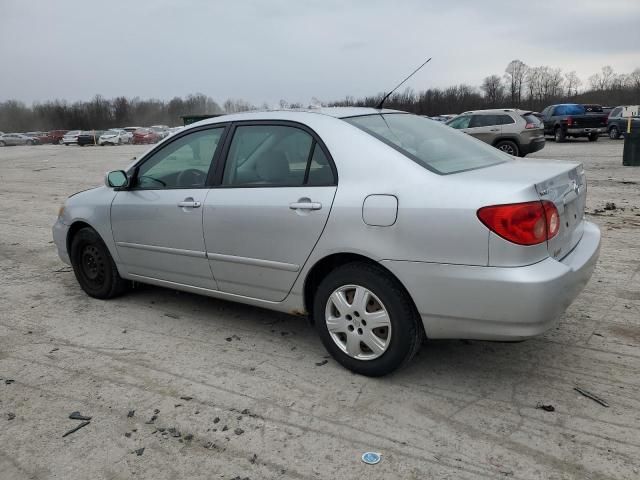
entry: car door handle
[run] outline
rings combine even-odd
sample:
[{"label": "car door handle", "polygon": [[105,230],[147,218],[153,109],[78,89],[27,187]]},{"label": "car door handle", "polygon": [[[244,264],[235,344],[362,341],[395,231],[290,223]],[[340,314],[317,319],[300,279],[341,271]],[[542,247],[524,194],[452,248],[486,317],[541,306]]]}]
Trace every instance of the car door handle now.
[{"label": "car door handle", "polygon": [[322,208],[322,204],[319,202],[294,202],[289,205],[289,208],[293,210],[303,209],[304,210],[319,210]]},{"label": "car door handle", "polygon": [[201,202],[195,201],[182,201],[178,203],[178,207],[183,207],[198,208],[201,206]]},{"label": "car door handle", "polygon": [[498,129],[490,129],[491,132],[497,132],[500,130]]}]

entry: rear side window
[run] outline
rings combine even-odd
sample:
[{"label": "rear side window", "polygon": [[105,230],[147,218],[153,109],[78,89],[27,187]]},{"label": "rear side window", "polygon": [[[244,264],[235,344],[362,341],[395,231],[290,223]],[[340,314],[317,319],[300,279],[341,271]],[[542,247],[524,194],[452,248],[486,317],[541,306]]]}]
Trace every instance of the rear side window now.
[{"label": "rear side window", "polygon": [[280,125],[246,125],[236,127],[230,147],[221,185],[230,186],[292,186],[313,185],[335,185],[333,172],[327,158],[321,148],[309,133],[299,128]]},{"label": "rear side window", "polygon": [[611,112],[609,116],[612,117],[619,117],[622,111],[622,107],[615,107]]},{"label": "rear side window", "polygon": [[398,151],[425,168],[439,174],[450,174],[489,166],[511,160],[511,158],[498,150],[465,134],[440,123],[416,115],[400,113],[391,114],[376,114],[347,118],[343,120],[357,127]]},{"label": "rear side window", "polygon": [[492,126],[498,125],[498,119],[496,115],[473,115],[470,123],[469,128]]},{"label": "rear side window", "polygon": [[515,120],[510,116],[505,114],[499,114],[501,115],[497,115],[497,125],[503,125],[514,124]]}]

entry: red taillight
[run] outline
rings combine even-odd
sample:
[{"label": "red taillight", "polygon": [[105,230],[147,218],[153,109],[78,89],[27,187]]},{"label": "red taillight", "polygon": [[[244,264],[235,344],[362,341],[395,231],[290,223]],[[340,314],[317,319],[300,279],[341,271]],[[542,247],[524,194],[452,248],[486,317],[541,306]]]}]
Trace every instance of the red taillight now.
[{"label": "red taillight", "polygon": [[525,125],[525,129],[532,129],[537,128],[537,125],[534,123],[529,122]]},{"label": "red taillight", "polygon": [[567,126],[572,126],[573,124],[573,118],[570,116],[568,116],[567,119]]},{"label": "red taillight", "polygon": [[549,201],[535,201],[523,203],[499,205],[484,207],[478,210],[477,216],[490,230],[509,241],[521,245],[535,245],[544,242],[553,237],[558,233],[560,225],[559,214],[554,204]]}]

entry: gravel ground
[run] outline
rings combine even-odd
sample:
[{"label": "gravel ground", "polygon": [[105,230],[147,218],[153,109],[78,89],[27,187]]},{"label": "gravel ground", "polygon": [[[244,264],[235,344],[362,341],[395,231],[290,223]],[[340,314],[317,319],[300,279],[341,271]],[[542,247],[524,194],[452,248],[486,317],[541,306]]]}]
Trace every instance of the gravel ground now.
[{"label": "gravel ground", "polygon": [[[101,182],[105,171],[126,166],[132,156],[142,154],[144,147],[17,147],[0,149],[0,415],[0,479],[204,479],[333,478],[476,479],[640,479],[640,168],[621,167],[622,142],[602,138],[596,144],[578,140],[562,144],[550,143],[534,157],[584,161],[589,181],[588,218],[600,225],[603,233],[601,260],[590,283],[554,329],[542,337],[516,344],[465,341],[429,341],[408,368],[380,380],[353,375],[328,357],[313,329],[302,319],[255,308],[154,287],[143,287],[110,302],[91,299],[80,290],[71,271],[56,256],[50,229],[59,206],[67,195]],[[64,433],[82,423],[68,418],[74,410],[92,418],[87,426],[63,438]],[[359,460],[364,451],[381,452],[383,461],[373,467]],[[576,385],[596,394],[609,404],[608,408],[574,391]],[[539,405],[552,405],[555,411],[544,411]],[[616,209],[604,209],[612,201]]]}]

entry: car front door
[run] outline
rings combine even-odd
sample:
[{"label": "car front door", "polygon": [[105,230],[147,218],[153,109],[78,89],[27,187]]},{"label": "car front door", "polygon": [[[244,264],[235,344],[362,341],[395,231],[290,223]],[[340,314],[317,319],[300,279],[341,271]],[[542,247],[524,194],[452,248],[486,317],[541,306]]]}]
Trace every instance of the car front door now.
[{"label": "car front door", "polygon": [[282,301],[287,295],[318,240],[326,224],[336,191],[337,174],[327,149],[312,132],[296,124],[279,123],[240,123],[235,126],[228,142],[225,167],[218,186],[211,190],[205,202],[203,224],[208,257],[220,290],[239,295],[273,301]]},{"label": "car front door", "polygon": [[209,179],[215,168],[225,126],[211,126],[182,134],[146,157],[134,169],[131,188],[117,193],[111,207],[111,224],[118,254],[128,273],[142,278],[149,278],[209,289],[217,289],[207,258],[202,229],[203,207],[208,191]]}]

